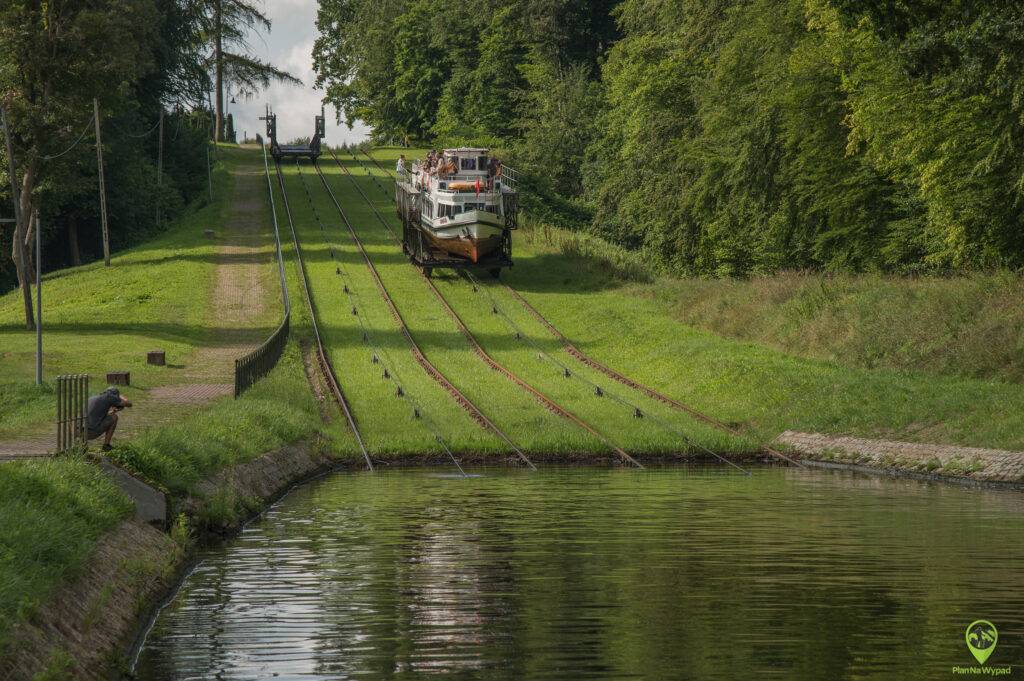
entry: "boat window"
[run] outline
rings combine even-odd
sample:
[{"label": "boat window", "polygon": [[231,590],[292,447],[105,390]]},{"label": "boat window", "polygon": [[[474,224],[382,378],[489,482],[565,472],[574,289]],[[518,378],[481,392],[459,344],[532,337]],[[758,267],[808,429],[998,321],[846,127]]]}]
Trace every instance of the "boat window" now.
[{"label": "boat window", "polygon": [[425,202],[426,214],[428,218],[433,218],[433,203],[428,200]]},{"label": "boat window", "polygon": [[453,205],[453,209],[452,216],[457,215],[462,213],[464,208],[460,205],[455,205],[454,207]]},{"label": "boat window", "polygon": [[477,166],[478,170],[484,170],[488,168],[488,156],[479,156],[477,159]]},{"label": "boat window", "polygon": [[460,164],[461,170],[477,170],[476,160],[475,158],[460,158]]}]

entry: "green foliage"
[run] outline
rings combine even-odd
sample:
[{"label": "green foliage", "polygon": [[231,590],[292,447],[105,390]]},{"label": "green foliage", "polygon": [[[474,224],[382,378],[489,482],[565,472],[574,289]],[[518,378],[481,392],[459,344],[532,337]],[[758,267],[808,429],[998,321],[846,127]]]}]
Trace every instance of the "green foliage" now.
[{"label": "green foliage", "polygon": [[589,229],[609,240],[651,254],[675,272],[719,276],[757,274],[795,268],[848,271],[938,272],[1024,264],[1024,8],[997,0],[962,5],[930,1],[886,6],[860,0],[717,0],[713,2],[526,0],[476,8],[474,17],[437,0],[389,3],[381,10],[359,1],[324,0],[315,68],[332,101],[370,124],[380,138],[435,135],[440,143],[478,143],[512,150],[512,164],[531,175],[523,207],[538,217]]}]

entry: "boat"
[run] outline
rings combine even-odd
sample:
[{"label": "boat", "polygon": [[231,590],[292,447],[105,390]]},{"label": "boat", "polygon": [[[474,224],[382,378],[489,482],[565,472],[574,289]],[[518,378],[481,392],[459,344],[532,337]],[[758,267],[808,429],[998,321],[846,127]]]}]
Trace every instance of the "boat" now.
[{"label": "boat", "polygon": [[500,166],[486,148],[462,147],[444,150],[433,159],[417,161],[409,168],[399,172],[396,178],[396,207],[405,227],[403,248],[416,263],[426,268],[440,267],[485,266],[493,272],[511,264],[511,247],[510,230],[516,228],[517,195],[514,171]]}]

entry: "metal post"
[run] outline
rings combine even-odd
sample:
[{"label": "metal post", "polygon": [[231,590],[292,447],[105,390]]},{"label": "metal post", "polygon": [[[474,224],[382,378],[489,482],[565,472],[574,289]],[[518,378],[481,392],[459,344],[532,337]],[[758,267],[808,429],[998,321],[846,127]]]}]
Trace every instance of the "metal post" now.
[{"label": "metal post", "polygon": [[36,274],[36,380],[36,385],[42,385],[42,324],[41,283],[41,221],[38,208],[34,211],[35,223]]},{"label": "metal post", "polygon": [[63,448],[63,428],[61,403],[63,386],[63,376],[58,376],[55,381],[56,387],[56,418],[57,440],[57,451],[60,452]]},{"label": "metal post", "polygon": [[159,114],[158,160],[157,175],[157,185],[158,189],[157,206],[158,227],[162,225],[162,191],[159,190],[162,188],[162,174],[164,146],[164,111],[161,103]]},{"label": "metal post", "polygon": [[109,237],[105,189],[104,168],[102,151],[101,130],[101,124],[98,104],[98,100],[94,98],[94,114],[99,185],[101,214],[101,224],[105,267],[110,265],[110,256]]},{"label": "metal post", "polygon": [[209,145],[207,145],[207,157],[208,175],[209,197],[211,202],[213,201],[212,182],[212,169],[210,159],[210,152]]}]

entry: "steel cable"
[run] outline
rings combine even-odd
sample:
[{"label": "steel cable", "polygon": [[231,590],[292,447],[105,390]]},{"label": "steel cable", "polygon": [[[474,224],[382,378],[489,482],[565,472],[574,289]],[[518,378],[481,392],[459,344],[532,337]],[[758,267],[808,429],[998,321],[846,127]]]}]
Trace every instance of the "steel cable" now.
[{"label": "steel cable", "polygon": [[52,155],[46,155],[42,156],[42,160],[53,160],[62,156],[70,152],[80,143],[95,121],[95,116],[90,116],[89,121],[79,136],[73,144],[60,153]]},{"label": "steel cable", "polygon": [[[382,364],[385,380],[390,379],[396,384],[396,395],[412,404],[414,413],[423,420],[428,429],[459,471],[462,476],[469,477],[451,450],[436,424],[422,405],[407,388],[403,387],[404,381],[390,352],[376,342],[375,336],[367,325],[362,312],[362,299],[346,269],[336,256],[334,249],[329,246],[332,261],[336,263],[336,272],[343,278],[343,291],[347,296],[350,306],[362,332],[363,342],[369,346],[373,354],[371,361]],[[317,209],[302,172],[300,162],[295,159],[296,169],[307,200],[320,230],[325,243],[329,243],[324,223]]]}]

